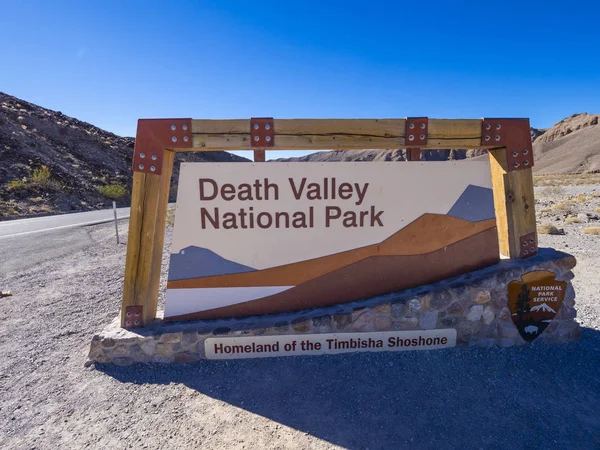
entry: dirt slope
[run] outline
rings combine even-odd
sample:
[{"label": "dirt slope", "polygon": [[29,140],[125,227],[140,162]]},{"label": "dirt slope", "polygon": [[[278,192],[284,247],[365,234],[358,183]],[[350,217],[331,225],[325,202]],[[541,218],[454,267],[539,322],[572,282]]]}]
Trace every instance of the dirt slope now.
[{"label": "dirt slope", "polygon": [[[99,193],[99,188],[114,183],[122,184],[129,192],[131,188],[131,162],[135,139],[128,137],[121,137],[55,111],[49,110],[0,92],[0,219],[87,210],[107,207],[112,202]],[[240,161],[246,159],[227,153],[214,152],[210,153],[182,154],[177,156],[172,185],[177,182],[180,161]],[[33,182],[33,171],[44,165],[50,169],[49,179]],[[120,200],[120,205],[129,205],[129,195]],[[175,189],[171,190],[171,200],[175,199]]]},{"label": "dirt slope", "polygon": [[567,173],[586,173],[600,171],[600,134],[599,115],[593,115],[585,113],[572,115],[556,124],[535,140],[533,145],[535,162],[534,172],[538,174]]}]

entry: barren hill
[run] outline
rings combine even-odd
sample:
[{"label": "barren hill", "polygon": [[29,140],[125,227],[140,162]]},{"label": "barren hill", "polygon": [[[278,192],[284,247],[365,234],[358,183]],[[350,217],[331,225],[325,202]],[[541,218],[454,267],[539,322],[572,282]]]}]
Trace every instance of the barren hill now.
[{"label": "barren hill", "polygon": [[557,123],[536,139],[533,144],[535,161],[534,172],[538,174],[567,173],[584,173],[600,171],[600,134],[599,115],[583,113],[573,115]]},{"label": "barren hill", "polygon": [[[110,196],[125,195],[118,200],[121,205],[128,205],[131,186],[131,169],[134,139],[129,137],[121,137],[55,111],[49,110],[0,92],[0,219],[104,208],[111,204]],[[177,183],[180,161],[242,161],[246,159],[222,152],[178,154],[171,186]],[[176,189],[171,189],[171,200],[175,199]]]},{"label": "barren hill", "polygon": [[[582,173],[600,171],[600,133],[599,116],[585,113],[573,115],[560,121],[551,128],[545,129],[531,128],[531,133],[535,158],[534,173],[539,174],[562,173]],[[303,157],[282,159],[278,161],[316,161],[320,162],[337,161],[406,161],[406,154],[404,150],[378,150],[344,151],[337,150],[314,153]],[[457,160],[481,156],[487,152],[484,150],[431,150],[423,151],[421,156],[424,161]]]}]

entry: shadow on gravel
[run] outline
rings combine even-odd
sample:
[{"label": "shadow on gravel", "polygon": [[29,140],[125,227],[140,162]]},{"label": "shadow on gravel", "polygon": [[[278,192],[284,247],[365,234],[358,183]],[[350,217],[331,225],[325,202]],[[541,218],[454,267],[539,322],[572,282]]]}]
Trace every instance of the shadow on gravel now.
[{"label": "shadow on gravel", "polygon": [[208,361],[192,364],[164,365],[142,365],[127,367],[99,365],[98,369],[122,382],[140,384],[147,383],[160,384],[181,383],[199,392],[340,446],[350,448],[545,448],[597,448],[600,444],[600,331],[583,327],[581,342],[552,346],[534,343],[521,348],[461,349],[396,353],[362,354],[227,361]]}]

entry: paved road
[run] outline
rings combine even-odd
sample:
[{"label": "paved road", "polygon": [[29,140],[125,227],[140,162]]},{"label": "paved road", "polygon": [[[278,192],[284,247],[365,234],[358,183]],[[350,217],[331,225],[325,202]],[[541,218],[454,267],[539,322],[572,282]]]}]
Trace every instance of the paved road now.
[{"label": "paved road", "polygon": [[[0,222],[0,239],[15,236],[22,236],[34,233],[49,231],[102,223],[114,220],[114,214],[112,209],[57,215],[36,218],[13,220]],[[117,208],[117,215],[118,219],[124,219],[129,218],[129,208]]]}]

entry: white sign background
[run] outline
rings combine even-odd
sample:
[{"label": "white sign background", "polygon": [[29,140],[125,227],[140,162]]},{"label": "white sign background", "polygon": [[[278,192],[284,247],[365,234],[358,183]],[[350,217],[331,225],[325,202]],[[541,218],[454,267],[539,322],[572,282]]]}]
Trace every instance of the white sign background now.
[{"label": "white sign background", "polygon": [[[432,162],[383,162],[291,163],[268,162],[264,163],[181,163],[175,222],[171,252],[174,254],[191,245],[212,250],[223,258],[257,269],[263,269],[320,257],[381,242],[425,213],[446,214],[469,185],[492,188],[488,161]],[[247,229],[227,230],[201,227],[201,207],[236,212],[243,208],[247,210],[252,205],[255,215],[261,212],[287,212],[306,211],[312,206],[315,212],[315,227],[300,229],[291,228]],[[245,201],[238,200],[224,201],[219,197],[211,201],[200,201],[198,181],[202,178],[214,179],[220,186],[228,182],[236,187],[241,183],[249,183],[266,178],[279,186],[279,200]],[[351,199],[319,200],[295,199],[288,178],[294,178],[297,187],[305,176],[308,183],[323,183],[323,179],[335,177],[338,186],[342,183],[370,183],[362,205],[356,205],[356,193]],[[382,217],[384,226],[345,228],[339,218],[330,228],[325,227],[325,206],[336,206],[345,211],[362,211],[374,206],[376,210],[384,210]]]}]

